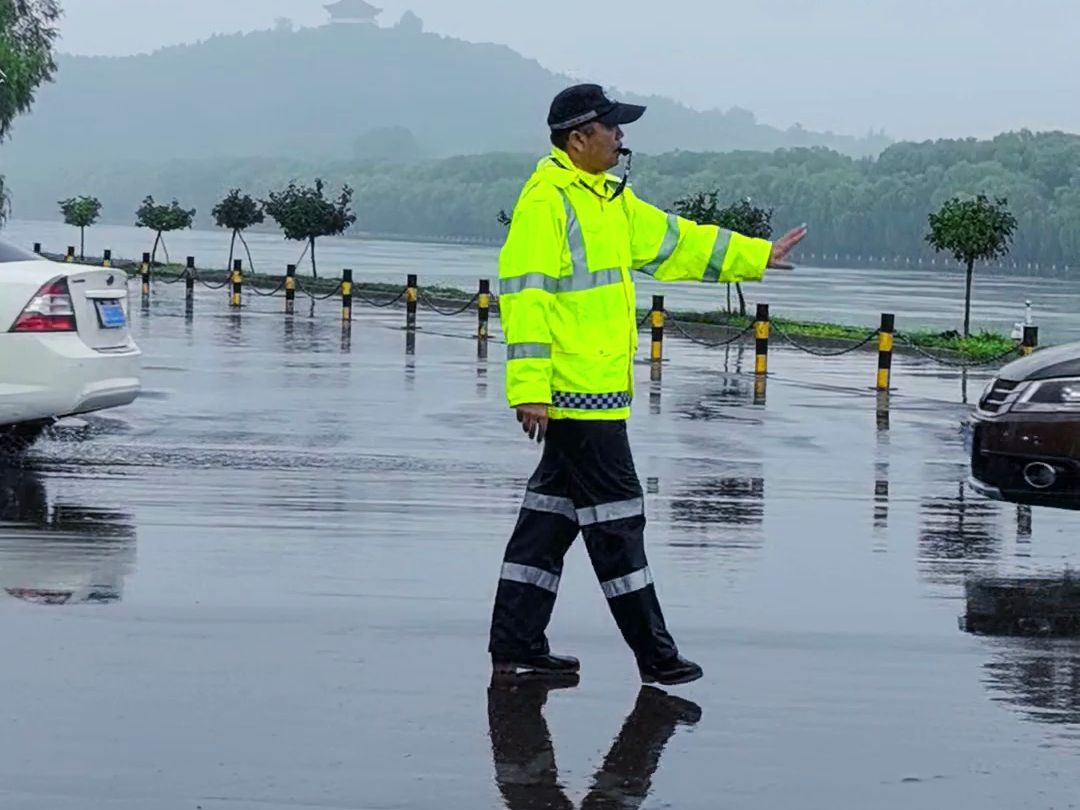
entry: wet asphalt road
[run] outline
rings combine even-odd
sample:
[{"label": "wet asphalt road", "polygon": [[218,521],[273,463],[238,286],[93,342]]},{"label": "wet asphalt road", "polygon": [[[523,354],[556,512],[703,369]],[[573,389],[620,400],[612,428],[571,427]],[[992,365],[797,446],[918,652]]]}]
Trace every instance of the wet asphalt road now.
[{"label": "wet asphalt road", "polygon": [[[486,631],[502,550],[539,449],[525,440],[503,403],[501,344],[478,361],[472,315],[444,319],[424,311],[411,355],[399,311],[361,309],[345,342],[331,302],[285,321],[278,300],[255,299],[239,319],[228,314],[224,293],[200,292],[192,320],[185,320],[179,289],[161,289],[147,317],[134,306],[135,334],[145,352],[145,394],[134,406],[65,426],[35,448],[24,470],[5,470],[0,488],[0,626],[9,648],[1,674],[0,806],[19,809],[510,808],[618,807],[743,808],[1072,807],[1080,766],[1080,647],[1069,643],[978,638],[959,630],[965,573],[1058,572],[1076,562],[1079,515],[995,504],[964,490],[963,381],[958,373],[898,359],[889,411],[880,411],[873,392],[874,354],[826,360],[776,349],[765,396],[754,390],[752,349],[707,350],[673,339],[659,383],[642,364],[631,439],[647,494],[648,550],[669,624],[684,652],[704,665],[706,679],[665,693],[642,689],[579,543],[571,551],[550,635],[557,650],[582,657],[582,683],[570,689],[489,690]],[[968,399],[976,399],[985,377],[966,382]]]}]

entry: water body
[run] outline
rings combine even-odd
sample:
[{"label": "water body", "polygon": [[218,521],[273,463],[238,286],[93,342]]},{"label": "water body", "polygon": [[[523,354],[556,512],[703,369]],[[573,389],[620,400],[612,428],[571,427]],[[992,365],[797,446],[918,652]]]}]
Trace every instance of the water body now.
[{"label": "water body", "polygon": [[[959,268],[911,269],[855,269],[805,267],[793,272],[771,272],[763,284],[744,285],[752,313],[755,302],[769,303],[775,315],[877,327],[882,311],[896,314],[898,330],[928,328],[940,330],[960,329],[963,317],[964,275]],[[497,279],[497,248],[329,238],[316,243],[321,272],[338,277],[343,266],[353,269],[358,281],[404,282],[407,273],[416,273],[422,285],[449,285],[475,291],[479,278]],[[973,303],[973,328],[1008,332],[1025,316],[1025,302],[1031,300],[1034,322],[1040,326],[1042,343],[1080,340],[1080,279],[1040,279],[995,273],[976,274]],[[688,284],[657,284],[641,275],[638,290],[639,306],[648,307],[654,294],[665,294],[668,309],[712,310],[726,307],[726,288]],[[172,260],[182,262],[187,255],[195,255],[200,266],[223,267],[227,264],[229,236],[221,231],[191,230],[168,235],[167,244]],[[109,247],[117,257],[137,258],[152,246],[153,235],[135,227],[98,226],[88,231],[87,254],[97,254]],[[70,244],[78,245],[77,230],[56,222],[15,221],[4,227],[4,238],[28,246],[39,241],[50,252],[63,253]],[[283,273],[287,264],[296,263],[304,247],[271,233],[253,233],[247,237],[258,272]],[[310,272],[310,264],[301,263],[299,273]],[[812,249],[812,233],[806,245]]]},{"label": "water body", "polygon": [[537,453],[504,406],[500,345],[478,358],[471,317],[425,320],[410,341],[397,313],[360,309],[351,332],[343,335],[333,301],[287,321],[277,300],[253,299],[240,317],[229,314],[223,294],[200,291],[189,321],[177,288],[159,288],[147,313],[133,307],[135,335],[146,353],[146,394],[130,407],[68,425],[37,446],[24,467],[0,474],[0,628],[10,648],[0,675],[7,732],[0,741],[0,802],[17,810],[375,808],[681,807],[1065,807],[1073,805],[1080,745],[1080,645],[974,637],[959,630],[965,576],[975,573],[1052,575],[1077,562],[1080,515],[996,504],[965,490],[964,396],[984,380],[900,357],[888,410],[873,394],[874,355],[825,360],[776,349],[766,389],[754,389],[752,349],[705,350],[673,338],[661,380],[640,365],[631,436],[646,494],[649,555],[670,626],[684,652],[705,666],[705,679],[666,693],[642,689],[579,543],[571,549],[550,634],[555,648],[583,659],[581,684],[567,689],[489,690],[486,634],[502,551]]}]

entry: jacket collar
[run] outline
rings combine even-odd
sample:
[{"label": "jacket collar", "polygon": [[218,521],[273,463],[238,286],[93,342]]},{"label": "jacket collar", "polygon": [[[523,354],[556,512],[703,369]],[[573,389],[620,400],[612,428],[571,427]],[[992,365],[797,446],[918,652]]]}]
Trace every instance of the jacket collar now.
[{"label": "jacket collar", "polygon": [[542,171],[549,180],[558,187],[564,189],[579,181],[599,194],[604,194],[608,183],[612,178],[605,173],[597,174],[587,173],[576,166],[565,151],[557,147],[553,147],[550,153],[540,161],[537,167],[538,171]]}]

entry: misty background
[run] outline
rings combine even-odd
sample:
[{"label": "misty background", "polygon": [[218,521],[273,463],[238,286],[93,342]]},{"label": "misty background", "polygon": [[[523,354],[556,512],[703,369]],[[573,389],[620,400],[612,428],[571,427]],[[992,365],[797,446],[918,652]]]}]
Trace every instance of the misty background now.
[{"label": "misty background", "polygon": [[1006,196],[1020,224],[1011,257],[1049,269],[1080,265],[1080,135],[1080,109],[1072,86],[1080,58],[1070,39],[1080,27],[1080,4],[1053,2],[882,0],[876,2],[769,0],[748,4],[677,0],[654,6],[602,0],[553,7],[496,0],[385,0],[374,24],[332,24],[321,0],[65,0],[58,71],[0,151],[15,218],[58,220],[58,200],[92,194],[103,202],[102,223],[132,226],[136,209],[147,195],[196,209],[196,227],[214,227],[211,210],[231,188],[262,198],[290,183],[324,179],[332,197],[346,184],[355,190],[356,236],[500,243],[505,233],[498,212],[512,210],[523,180],[549,145],[545,120],[551,97],[574,80],[598,81],[625,100],[648,104],[649,112],[626,133],[635,154],[633,186],[645,199],[668,209],[688,194],[716,191],[724,204],[748,197],[773,211],[776,230],[811,222],[816,250],[838,261],[934,257],[924,239],[928,214],[954,195]]},{"label": "misty background", "polygon": [[[422,16],[428,30],[472,41],[505,44],[550,69],[637,93],[664,95],[699,109],[745,107],[766,123],[783,128],[798,122],[807,128],[859,135],[881,127],[895,140],[970,136],[985,137],[1013,129],[1080,131],[1080,104],[1076,103],[1075,77],[1080,73],[1080,52],[1074,39],[1080,28],[1080,3],[1063,0],[760,0],[750,3],[674,0],[654,4],[636,0],[598,0],[554,5],[505,0],[380,0],[382,25],[391,25],[409,9]],[[319,0],[65,0],[62,49],[75,54],[130,54],[225,33],[267,28],[282,16],[300,25],[321,25],[327,18]]]}]

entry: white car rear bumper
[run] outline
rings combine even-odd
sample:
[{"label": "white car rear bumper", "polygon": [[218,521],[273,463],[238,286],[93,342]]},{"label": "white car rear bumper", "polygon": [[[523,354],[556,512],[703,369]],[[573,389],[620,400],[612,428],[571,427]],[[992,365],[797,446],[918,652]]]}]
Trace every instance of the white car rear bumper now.
[{"label": "white car rear bumper", "polygon": [[66,416],[126,405],[136,400],[141,388],[141,351],[130,338],[123,347],[106,351],[92,350],[74,333],[36,334],[8,334],[0,334],[0,355],[4,367],[0,375],[0,425]]}]

